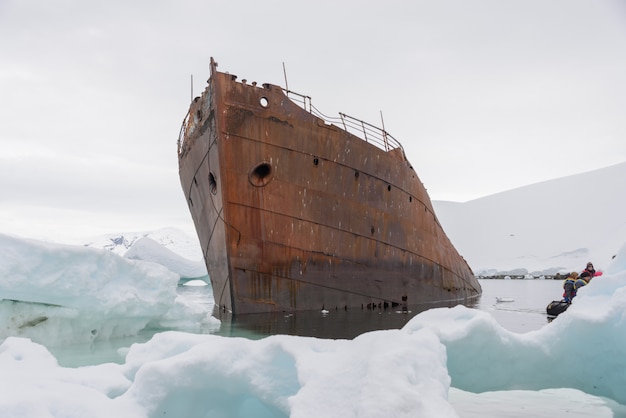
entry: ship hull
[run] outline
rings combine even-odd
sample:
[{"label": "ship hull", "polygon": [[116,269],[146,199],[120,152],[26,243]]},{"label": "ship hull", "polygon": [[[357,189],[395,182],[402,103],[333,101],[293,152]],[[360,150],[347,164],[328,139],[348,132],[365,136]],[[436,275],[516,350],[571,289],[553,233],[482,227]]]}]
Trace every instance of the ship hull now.
[{"label": "ship hull", "polygon": [[323,309],[368,309],[440,301],[462,301],[480,295],[480,286],[468,265],[457,252],[439,224],[426,191],[401,149],[382,149],[334,125],[329,124],[291,101],[280,87],[269,85],[258,86],[236,81],[234,76],[218,72],[212,62],[212,74],[205,92],[193,102],[184,124],[179,143],[179,167],[181,182],[203,251],[217,308],[236,314]]}]

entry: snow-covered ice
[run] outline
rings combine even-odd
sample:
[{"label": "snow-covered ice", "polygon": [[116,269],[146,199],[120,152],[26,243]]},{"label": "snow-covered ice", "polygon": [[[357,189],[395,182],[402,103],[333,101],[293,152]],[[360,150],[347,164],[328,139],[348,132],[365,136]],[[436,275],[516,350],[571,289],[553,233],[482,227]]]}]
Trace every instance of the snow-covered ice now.
[{"label": "snow-covered ice", "polygon": [[[176,312],[178,276],[157,263],[127,259],[105,250],[60,245],[0,236],[0,266],[4,340],[0,346],[0,415],[4,417],[98,417],[122,416],[145,417],[317,417],[321,416],[362,417],[481,417],[626,416],[626,320],[626,248],[622,249],[602,276],[584,288],[568,311],[539,330],[518,335],[501,327],[489,313],[463,307],[434,309],[415,316],[403,329],[368,332],[348,341],[277,335],[257,340],[171,331],[157,333],[147,342],[128,347],[123,364],[106,363],[79,367],[62,367],[45,345],[97,329],[96,339],[133,331],[169,316],[188,316],[184,309]],[[39,324],[14,307],[18,304],[38,309]],[[72,325],[64,332],[62,323]]]},{"label": "snow-covered ice", "polygon": [[124,253],[124,257],[129,259],[149,261],[163,265],[173,272],[177,273],[182,280],[203,279],[208,283],[208,274],[205,266],[203,262],[199,261],[194,262],[183,257],[168,249],[149,237],[141,237]]},{"label": "snow-covered ice", "polygon": [[52,346],[131,336],[148,327],[157,328],[175,321],[186,323],[186,328],[200,328],[207,320],[207,312],[198,312],[197,307],[186,303],[178,296],[176,289],[180,276],[160,264],[123,258],[110,251],[83,247],[42,242],[30,239],[21,239],[0,234],[0,338],[11,336],[22,336]]}]

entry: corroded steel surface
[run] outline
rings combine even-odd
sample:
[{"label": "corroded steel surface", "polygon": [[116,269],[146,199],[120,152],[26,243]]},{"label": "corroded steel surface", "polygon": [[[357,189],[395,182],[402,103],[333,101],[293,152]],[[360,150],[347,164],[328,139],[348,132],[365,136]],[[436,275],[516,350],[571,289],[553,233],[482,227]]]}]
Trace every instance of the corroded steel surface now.
[{"label": "corroded steel surface", "polygon": [[366,141],[337,126],[329,124],[290,100],[280,87],[266,84],[262,86],[237,81],[235,76],[218,72],[213,61],[210,82],[201,97],[195,99],[184,122],[179,141],[179,165],[181,182],[203,250],[217,307],[237,314],[258,312],[385,307],[433,301],[464,300],[479,295],[482,289],[466,262],[457,252],[439,224],[426,191],[399,144],[383,131],[378,144]]}]

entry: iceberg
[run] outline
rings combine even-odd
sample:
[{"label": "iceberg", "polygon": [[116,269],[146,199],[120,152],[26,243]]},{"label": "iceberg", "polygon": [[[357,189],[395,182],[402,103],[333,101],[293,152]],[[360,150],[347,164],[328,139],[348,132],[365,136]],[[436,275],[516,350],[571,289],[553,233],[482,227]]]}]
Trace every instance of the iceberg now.
[{"label": "iceberg", "polygon": [[183,282],[195,279],[200,279],[210,284],[206,267],[202,261],[192,261],[185,258],[168,249],[149,237],[142,237],[135,242],[124,254],[124,258],[148,261],[164,265],[169,270],[177,273]]},{"label": "iceberg", "polygon": [[89,342],[136,335],[145,328],[159,328],[166,322],[171,325],[172,320],[183,321],[200,326],[211,315],[187,304],[178,295],[176,291],[180,276],[158,263],[126,259],[107,250],[43,242],[18,238],[0,234],[0,320],[3,325],[0,329],[0,339],[12,336],[21,336],[52,346]]}]

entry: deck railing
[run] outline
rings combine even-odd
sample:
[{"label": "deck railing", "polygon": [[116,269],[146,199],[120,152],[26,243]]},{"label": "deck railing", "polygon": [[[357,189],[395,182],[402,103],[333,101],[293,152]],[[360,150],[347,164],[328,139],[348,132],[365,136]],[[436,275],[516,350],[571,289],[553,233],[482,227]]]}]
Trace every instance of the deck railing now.
[{"label": "deck railing", "polygon": [[283,89],[285,93],[293,102],[297,104],[305,110],[325,121],[325,123],[334,125],[339,127],[350,133],[359,137],[367,142],[372,144],[385,151],[389,151],[398,148],[403,149],[401,144],[385,130],[361,120],[340,112],[338,117],[333,117],[325,115],[312,105],[310,97],[289,90]]},{"label": "deck railing", "polygon": [[[387,152],[394,149],[403,149],[402,145],[392,136],[385,130],[361,120],[340,112],[338,117],[334,117],[325,115],[312,105],[310,97],[282,88],[287,97],[305,110],[319,118],[328,124],[334,125],[366,141]],[[179,154],[183,153],[185,145],[184,141],[187,135],[189,129],[194,129],[190,125],[191,114],[187,113],[182,124],[177,143]]]}]

